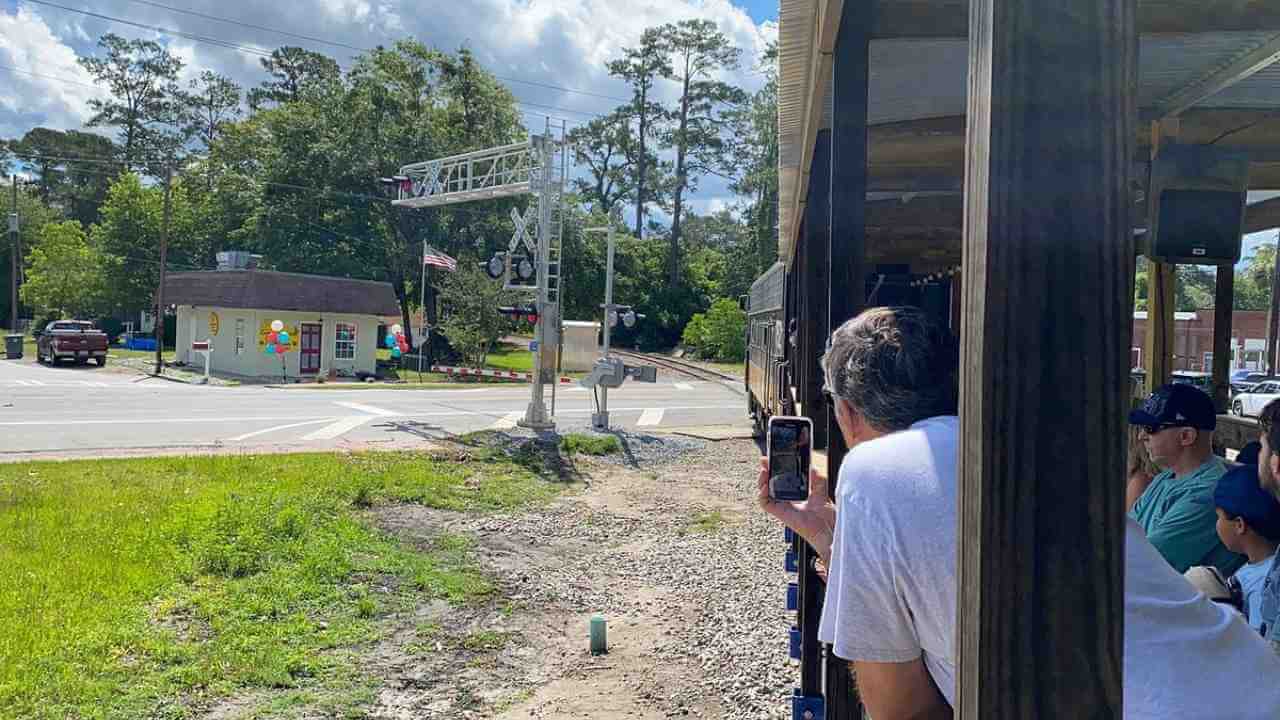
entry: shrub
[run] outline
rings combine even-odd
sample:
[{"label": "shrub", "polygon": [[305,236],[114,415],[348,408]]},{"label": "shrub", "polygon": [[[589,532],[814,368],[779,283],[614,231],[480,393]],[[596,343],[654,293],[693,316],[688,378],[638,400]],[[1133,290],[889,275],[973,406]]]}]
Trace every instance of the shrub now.
[{"label": "shrub", "polygon": [[740,362],[745,358],[745,340],[746,314],[732,298],[720,298],[713,302],[707,313],[696,313],[684,329],[683,342],[695,349],[701,357],[723,361]]}]

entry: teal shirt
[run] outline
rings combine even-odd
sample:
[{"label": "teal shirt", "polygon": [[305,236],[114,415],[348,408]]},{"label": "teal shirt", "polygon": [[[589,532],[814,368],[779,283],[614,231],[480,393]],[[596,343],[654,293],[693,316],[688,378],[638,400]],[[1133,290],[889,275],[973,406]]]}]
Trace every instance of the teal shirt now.
[{"label": "teal shirt", "polygon": [[1228,577],[1245,563],[1246,557],[1231,552],[1221,542],[1216,531],[1216,515],[1213,497],[1217,482],[1227,469],[1225,461],[1215,455],[1211,458],[1191,473],[1177,478],[1170,469],[1160,473],[1143,493],[1130,513],[1130,517],[1141,525],[1148,539],[1177,572],[1183,573],[1193,566],[1215,566]]}]

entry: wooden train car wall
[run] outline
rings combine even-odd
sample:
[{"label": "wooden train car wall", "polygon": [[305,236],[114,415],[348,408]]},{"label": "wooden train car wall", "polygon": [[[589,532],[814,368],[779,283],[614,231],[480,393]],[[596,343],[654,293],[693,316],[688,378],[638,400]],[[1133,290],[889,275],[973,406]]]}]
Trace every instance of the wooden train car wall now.
[{"label": "wooden train car wall", "polygon": [[757,431],[763,430],[770,416],[783,413],[783,403],[785,396],[785,345],[787,341],[784,313],[786,281],[786,268],[784,263],[778,262],[760,276],[752,285],[748,299],[747,316],[747,345],[745,379],[748,391],[748,410],[754,421]]}]

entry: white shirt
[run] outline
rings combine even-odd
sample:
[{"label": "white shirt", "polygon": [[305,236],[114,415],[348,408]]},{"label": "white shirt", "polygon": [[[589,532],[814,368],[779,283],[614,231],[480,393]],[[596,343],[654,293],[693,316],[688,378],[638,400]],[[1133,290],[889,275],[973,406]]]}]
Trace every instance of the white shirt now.
[{"label": "white shirt", "polygon": [[[905,662],[921,658],[942,695],[955,706],[956,550],[958,419],[940,416],[917,423],[909,429],[858,445],[849,452],[839,472],[837,518],[827,592],[818,638],[833,645],[836,656],[855,661]],[[1280,717],[1280,661],[1232,609],[1211,602],[1171,568],[1146,539],[1139,525],[1128,519],[1126,527],[1124,710],[1126,719],[1189,719],[1274,720]]]}]

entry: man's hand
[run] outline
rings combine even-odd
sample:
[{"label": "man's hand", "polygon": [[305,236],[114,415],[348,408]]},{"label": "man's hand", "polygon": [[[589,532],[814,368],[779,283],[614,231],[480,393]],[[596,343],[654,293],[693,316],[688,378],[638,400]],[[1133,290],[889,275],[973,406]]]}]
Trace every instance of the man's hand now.
[{"label": "man's hand", "polygon": [[809,472],[809,494],[807,500],[799,502],[774,500],[769,494],[768,458],[761,458],[758,480],[758,501],[762,509],[802,536],[818,553],[822,560],[829,563],[835,522],[835,509],[828,497],[828,482],[826,476],[813,469]]}]

